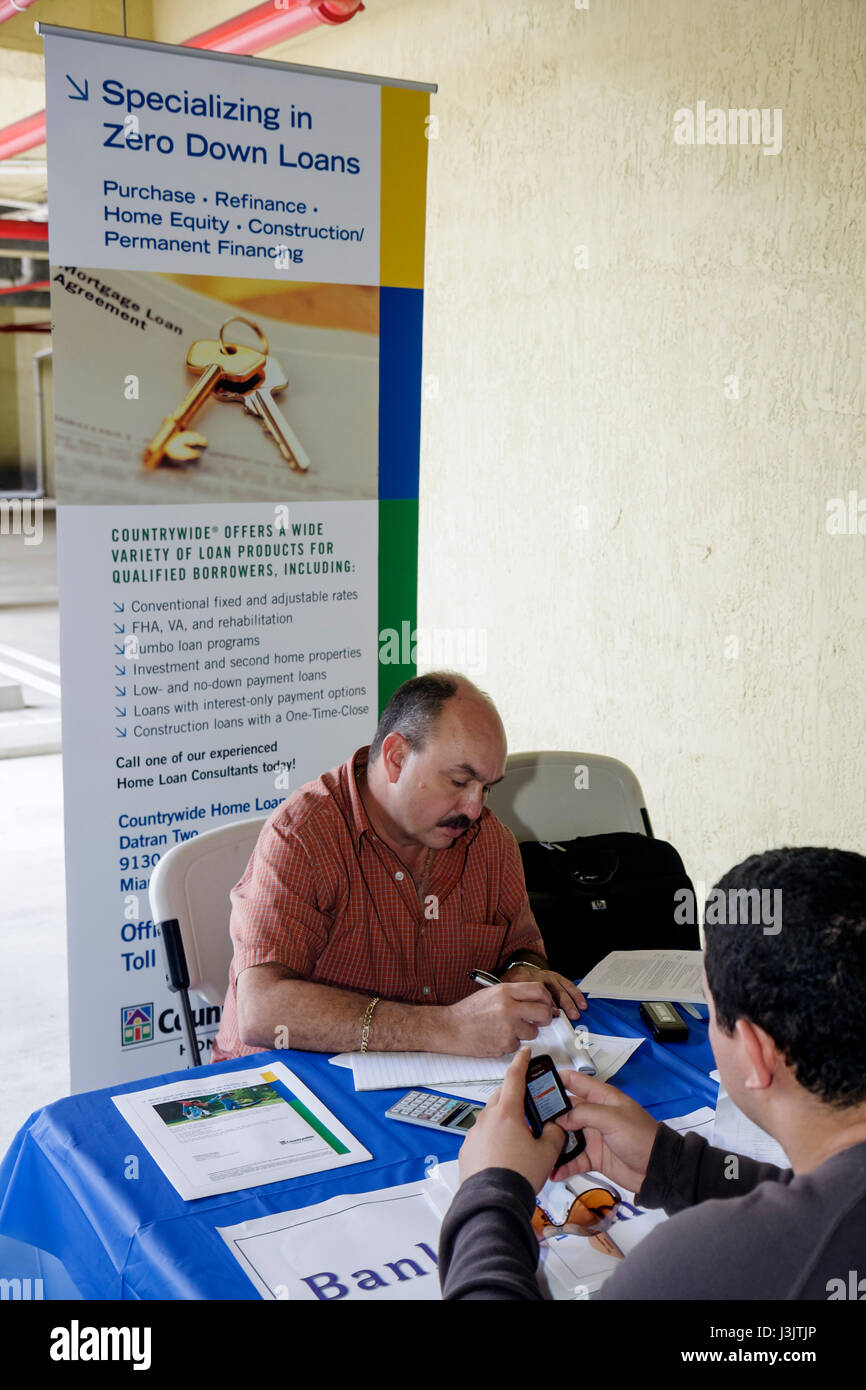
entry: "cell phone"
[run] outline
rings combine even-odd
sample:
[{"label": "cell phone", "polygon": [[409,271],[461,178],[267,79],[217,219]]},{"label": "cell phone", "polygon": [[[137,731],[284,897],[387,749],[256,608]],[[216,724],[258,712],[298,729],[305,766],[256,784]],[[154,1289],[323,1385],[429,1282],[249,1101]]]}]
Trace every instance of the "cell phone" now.
[{"label": "cell phone", "polygon": [[639,1014],[649,1027],[654,1040],[665,1042],[685,1041],[689,1035],[689,1028],[671,1002],[647,1001],[639,1005]]},{"label": "cell phone", "polygon": [[[540,1137],[545,1123],[571,1110],[572,1106],[552,1059],[549,1055],[543,1054],[530,1059],[527,1074],[524,1104],[527,1119],[535,1137]],[[586,1147],[586,1140],[582,1129],[572,1132],[564,1131],[565,1143],[556,1166],[560,1166],[577,1157]]]}]

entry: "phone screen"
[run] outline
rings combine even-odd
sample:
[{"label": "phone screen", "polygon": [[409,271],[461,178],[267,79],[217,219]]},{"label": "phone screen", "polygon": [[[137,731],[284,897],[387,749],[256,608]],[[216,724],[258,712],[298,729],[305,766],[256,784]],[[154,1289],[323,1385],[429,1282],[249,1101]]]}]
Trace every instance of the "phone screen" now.
[{"label": "phone screen", "polygon": [[527,1087],[541,1119],[543,1123],[563,1113],[569,1107],[564,1102],[560,1091],[553,1074],[550,1070],[546,1070],[538,1076],[528,1080]]}]

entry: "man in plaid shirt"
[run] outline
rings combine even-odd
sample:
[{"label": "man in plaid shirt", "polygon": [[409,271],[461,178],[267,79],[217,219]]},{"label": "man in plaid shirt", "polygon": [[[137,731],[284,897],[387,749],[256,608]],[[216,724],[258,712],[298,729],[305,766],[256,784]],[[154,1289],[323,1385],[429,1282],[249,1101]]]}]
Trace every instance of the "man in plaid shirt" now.
[{"label": "man in plaid shirt", "polygon": [[[232,891],[231,932],[234,950],[221,1027],[211,1058],[212,1062],[278,1047],[328,1052],[371,1050],[424,1050],[462,1055],[497,1056],[513,1050],[551,1020],[560,1005],[573,1020],[587,1003],[576,986],[548,968],[543,943],[529,905],[515,836],[484,806],[487,791],[504,776],[507,738],[493,703],[465,678],[447,673],[433,673],[405,682],[388,701],[371,747],[359,749],[347,762],[294,792],[268,818],[242,879]],[[501,985],[479,988],[467,976],[472,968],[498,975]]]}]

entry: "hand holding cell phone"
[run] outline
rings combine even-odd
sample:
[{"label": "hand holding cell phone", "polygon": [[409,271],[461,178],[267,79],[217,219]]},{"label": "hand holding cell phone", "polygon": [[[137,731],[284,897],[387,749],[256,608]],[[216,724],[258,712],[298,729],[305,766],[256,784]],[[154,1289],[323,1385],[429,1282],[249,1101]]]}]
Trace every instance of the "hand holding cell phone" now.
[{"label": "hand holding cell phone", "polygon": [[637,1193],[643,1185],[659,1126],[657,1121],[641,1106],[616,1087],[572,1070],[564,1070],[561,1078],[567,1088],[571,1112],[560,1122],[568,1129],[583,1129],[587,1146],[577,1164],[562,1162],[563,1171],[556,1176],[565,1179],[578,1172],[595,1171],[603,1174],[613,1182]]},{"label": "hand holding cell phone", "polygon": [[559,1125],[543,1121],[540,1136],[536,1138],[526,1120],[526,1089],[527,1071],[531,1061],[529,1048],[521,1048],[510,1065],[501,1088],[490,1099],[467,1136],[460,1151],[459,1164],[461,1179],[465,1180],[481,1170],[492,1168],[506,1168],[519,1173],[527,1179],[536,1193],[542,1188],[556,1165],[560,1163],[566,1135]]},{"label": "hand holding cell phone", "polygon": [[[542,1054],[531,1059],[527,1067],[524,1106],[527,1119],[536,1138],[542,1134],[545,1123],[569,1112],[573,1107],[550,1055]],[[564,1132],[563,1148],[557,1162],[558,1167],[575,1159],[586,1148],[586,1141],[582,1129]]]}]

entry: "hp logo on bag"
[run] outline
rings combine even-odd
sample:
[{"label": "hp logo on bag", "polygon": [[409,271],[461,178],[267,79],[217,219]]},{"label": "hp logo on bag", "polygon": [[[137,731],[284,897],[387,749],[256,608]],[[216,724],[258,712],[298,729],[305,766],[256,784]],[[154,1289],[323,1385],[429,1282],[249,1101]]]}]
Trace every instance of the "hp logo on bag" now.
[{"label": "hp logo on bag", "polygon": [[591,900],[591,907],[593,911],[605,910],[607,907],[607,901],[602,899]]}]

